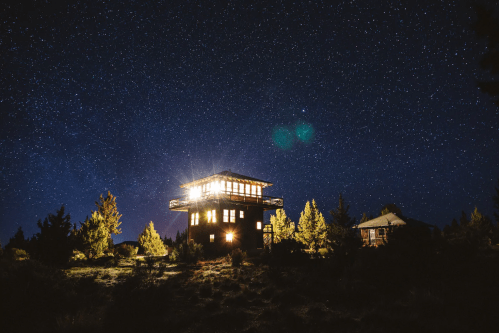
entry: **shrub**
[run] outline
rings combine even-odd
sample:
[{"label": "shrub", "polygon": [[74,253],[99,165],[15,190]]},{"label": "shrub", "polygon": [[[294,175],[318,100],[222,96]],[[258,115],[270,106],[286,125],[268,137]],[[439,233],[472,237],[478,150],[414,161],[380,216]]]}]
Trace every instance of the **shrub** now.
[{"label": "shrub", "polygon": [[233,250],[230,256],[231,258],[231,262],[233,267],[239,267],[243,262],[246,258],[246,253],[242,251],[238,248],[237,248]]},{"label": "shrub", "polygon": [[83,252],[77,250],[73,250],[72,254],[69,260],[70,263],[73,263],[86,260],[87,258]]},{"label": "shrub", "polygon": [[118,246],[116,250],[117,253],[127,258],[130,258],[135,257],[138,252],[138,248],[135,248],[134,246],[126,244],[121,244],[123,245]]},{"label": "shrub", "polygon": [[202,258],[203,254],[203,248],[202,244],[198,244],[193,242],[188,242],[190,243],[185,243],[181,244],[176,248],[172,252],[169,256],[169,259],[173,262],[178,262],[180,261],[188,263],[195,263]]},{"label": "shrub", "polygon": [[8,258],[12,260],[25,260],[29,259],[29,255],[28,254],[25,250],[16,248],[12,248],[6,251],[7,257]]}]

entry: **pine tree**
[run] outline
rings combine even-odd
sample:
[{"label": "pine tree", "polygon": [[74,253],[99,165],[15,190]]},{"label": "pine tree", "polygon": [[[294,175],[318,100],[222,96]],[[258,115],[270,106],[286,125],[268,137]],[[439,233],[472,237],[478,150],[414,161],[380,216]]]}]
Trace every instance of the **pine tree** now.
[{"label": "pine tree", "polygon": [[[349,209],[349,205],[345,205],[344,200],[340,192],[339,199],[339,203],[337,208],[330,211],[332,218],[331,224],[328,225],[328,238],[335,254],[342,255],[355,251],[361,244],[360,238],[356,236],[356,231],[352,228],[355,223],[355,218],[351,218],[348,213]],[[364,213],[365,218],[367,218]]]},{"label": "pine tree", "polygon": [[485,216],[478,211],[477,207],[476,206],[474,211],[471,215],[471,219],[469,223],[469,227],[474,230],[478,232],[481,235],[485,236],[489,236],[490,232],[492,231],[493,227],[492,221],[486,216]]},{"label": "pine tree", "polygon": [[122,215],[118,213],[116,202],[116,197],[114,196],[108,191],[107,197],[105,199],[101,193],[99,201],[94,203],[98,208],[97,212],[101,214],[104,219],[106,227],[108,231],[108,246],[113,246],[112,234],[121,234],[121,229],[118,227],[122,224],[119,220]]},{"label": "pine tree", "polygon": [[96,212],[92,212],[92,216],[89,220],[88,216],[78,232],[81,238],[81,242],[85,253],[87,254],[88,258],[92,258],[97,257],[103,254],[104,250],[108,249],[108,229],[105,222],[104,217],[100,213]]},{"label": "pine tree", "polygon": [[393,203],[392,203],[385,205],[382,209],[379,216],[381,216],[385,215],[389,213],[393,213],[399,217],[401,218],[403,217],[401,209]]},{"label": "pine tree", "polygon": [[459,226],[462,228],[466,228],[470,222],[467,217],[465,212],[463,211],[462,210],[461,216],[459,222]]},{"label": "pine tree", "polygon": [[161,238],[154,228],[152,220],[144,229],[142,233],[139,235],[138,242],[140,247],[143,248],[145,254],[148,255],[158,256],[166,254],[166,250]]},{"label": "pine tree", "polygon": [[295,230],[295,223],[290,220],[286,215],[284,209],[276,209],[276,215],[270,215],[270,222],[272,226],[274,235],[274,243],[278,243],[286,239],[293,239]]},{"label": "pine tree", "polygon": [[359,224],[362,223],[369,221],[369,219],[366,213],[364,212],[360,220]]},{"label": "pine tree", "polygon": [[497,227],[499,228],[499,178],[498,181],[498,187],[494,187],[495,191],[495,194],[492,199],[493,199],[493,206],[496,211],[496,212],[492,213],[494,214],[494,217],[497,223]]},{"label": "pine tree", "polygon": [[55,263],[59,264],[67,262],[71,253],[71,250],[69,242],[69,234],[71,229],[70,216],[68,213],[65,217],[64,215],[66,207],[62,206],[56,213],[56,215],[52,214],[48,215],[43,222],[40,220],[36,223],[40,229],[40,231],[37,235],[36,245],[37,251],[36,255],[43,261],[50,263]]},{"label": "pine tree", "polygon": [[314,254],[318,253],[318,250],[326,244],[327,232],[325,221],[323,215],[318,210],[315,200],[312,200],[312,206],[308,200],[303,211],[301,213],[298,228],[299,232],[295,236],[295,238],[309,248]]},{"label": "pine tree", "polygon": [[23,231],[21,225],[14,236],[15,237],[10,238],[9,242],[5,247],[5,249],[10,249],[15,248],[20,249],[27,250],[27,240],[25,239]]}]

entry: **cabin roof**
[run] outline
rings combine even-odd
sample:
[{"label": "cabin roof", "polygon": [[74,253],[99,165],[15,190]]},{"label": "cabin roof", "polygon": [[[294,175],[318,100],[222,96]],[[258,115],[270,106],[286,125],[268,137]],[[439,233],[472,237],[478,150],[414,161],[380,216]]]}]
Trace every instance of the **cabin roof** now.
[{"label": "cabin roof", "polygon": [[367,221],[356,226],[356,228],[362,229],[363,228],[371,228],[382,227],[395,226],[406,225],[407,223],[393,213],[388,213],[377,218]]},{"label": "cabin roof", "polygon": [[180,185],[181,188],[194,186],[200,184],[208,182],[219,179],[227,180],[231,181],[236,180],[241,181],[245,181],[253,183],[257,183],[264,187],[272,186],[273,184],[270,182],[251,177],[231,172],[232,171],[222,171],[222,172],[214,174],[210,176],[198,179],[191,182]]}]

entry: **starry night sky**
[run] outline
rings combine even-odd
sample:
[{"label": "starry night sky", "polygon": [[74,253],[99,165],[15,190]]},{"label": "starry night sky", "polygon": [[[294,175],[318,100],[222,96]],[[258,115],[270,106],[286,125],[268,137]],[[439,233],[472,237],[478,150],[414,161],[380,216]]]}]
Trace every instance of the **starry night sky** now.
[{"label": "starry night sky", "polygon": [[209,1],[69,1],[70,5],[52,1],[37,1],[24,6],[16,3],[0,5],[0,108],[1,116],[0,241],[4,247],[21,225],[27,237],[39,231],[35,223],[65,205],[74,222],[82,221],[95,209],[94,202],[109,190],[116,196],[124,232],[113,241],[135,240],[151,219],[160,235],[173,236],[187,227],[187,214],[168,211],[168,200],[181,196],[180,184],[226,170],[275,183],[263,193],[284,198],[285,212],[297,223],[306,201],[315,198],[326,219],[342,192],[352,215],[359,220],[363,212],[376,216],[386,203],[397,203],[404,215],[443,227],[464,210],[469,215],[476,204],[482,213],[493,215],[492,195],[499,176],[499,111],[490,98],[475,87],[478,79],[488,77],[478,64],[486,49],[486,41],[479,39],[470,28],[476,17],[471,1],[376,1],[227,1],[208,5]]}]

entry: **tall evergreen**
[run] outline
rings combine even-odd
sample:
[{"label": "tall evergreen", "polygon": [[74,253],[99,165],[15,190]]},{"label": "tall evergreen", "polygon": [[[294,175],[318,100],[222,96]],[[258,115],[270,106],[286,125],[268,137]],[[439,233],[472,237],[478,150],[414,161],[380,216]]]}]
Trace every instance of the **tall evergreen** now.
[{"label": "tall evergreen", "polygon": [[327,230],[325,221],[323,216],[318,209],[315,200],[312,200],[312,205],[308,200],[301,214],[298,226],[298,233],[294,236],[298,241],[302,243],[311,250],[313,254],[316,254],[320,248],[326,245],[327,235]]},{"label": "tall evergreen", "polygon": [[97,212],[101,214],[104,220],[106,227],[108,231],[108,245],[111,247],[113,244],[112,238],[112,234],[121,234],[121,230],[119,227],[121,224],[120,219],[122,215],[118,213],[116,202],[116,197],[112,195],[109,190],[107,196],[104,198],[102,194],[100,196],[99,201],[94,204],[98,207]]},{"label": "tall evergreen", "polygon": [[498,186],[493,188],[495,189],[495,195],[492,197],[493,201],[493,206],[496,211],[496,212],[492,213],[494,214],[494,217],[497,223],[497,227],[499,228],[499,178],[498,180]]},{"label": "tall evergreen", "polygon": [[290,220],[286,215],[284,209],[276,209],[276,215],[270,215],[270,222],[272,226],[273,230],[274,238],[274,243],[278,243],[286,239],[293,239],[295,230],[295,223]]},{"label": "tall evergreen", "polygon": [[366,213],[364,212],[361,218],[359,223],[363,223],[369,221],[369,219]]},{"label": "tall evergreen", "polygon": [[462,228],[466,228],[470,222],[467,217],[466,213],[463,211],[462,210],[459,222],[459,226]]},{"label": "tall evergreen", "polygon": [[82,225],[78,233],[79,233],[84,252],[87,254],[88,258],[92,258],[97,257],[103,254],[104,250],[108,249],[108,229],[105,222],[104,217],[100,213],[96,212],[92,212],[92,215],[90,219],[87,217],[85,221]]},{"label": "tall evergreen", "polygon": [[159,235],[154,228],[152,220],[148,225],[146,225],[142,233],[139,235],[138,240],[139,245],[144,251],[145,255],[152,255],[157,256],[166,254],[166,249]]},{"label": "tall evergreen", "polygon": [[[360,239],[357,235],[356,230],[352,228],[355,223],[355,218],[351,218],[348,213],[349,209],[349,205],[345,205],[344,200],[340,192],[338,207],[330,211],[332,218],[331,224],[328,225],[328,238],[335,254],[341,255],[345,255],[354,251],[361,245]],[[365,218],[367,218],[364,213]]]},{"label": "tall evergreen", "polygon": [[56,212],[56,215],[50,213],[43,221],[39,220],[37,224],[41,231],[37,235],[37,252],[35,255],[45,262],[61,264],[67,262],[71,252],[71,248],[69,240],[69,236],[71,228],[70,218],[69,214],[65,215],[65,208],[64,205]]},{"label": "tall evergreen", "polygon": [[15,248],[20,249],[27,250],[28,240],[25,239],[24,234],[24,233],[21,226],[20,226],[14,237],[10,238],[9,243],[5,246],[5,250]]},{"label": "tall evergreen", "polygon": [[395,204],[394,203],[390,203],[390,204],[385,205],[382,209],[380,213],[380,217],[389,213],[393,213],[398,216],[398,217],[403,218],[402,212],[400,208]]}]

